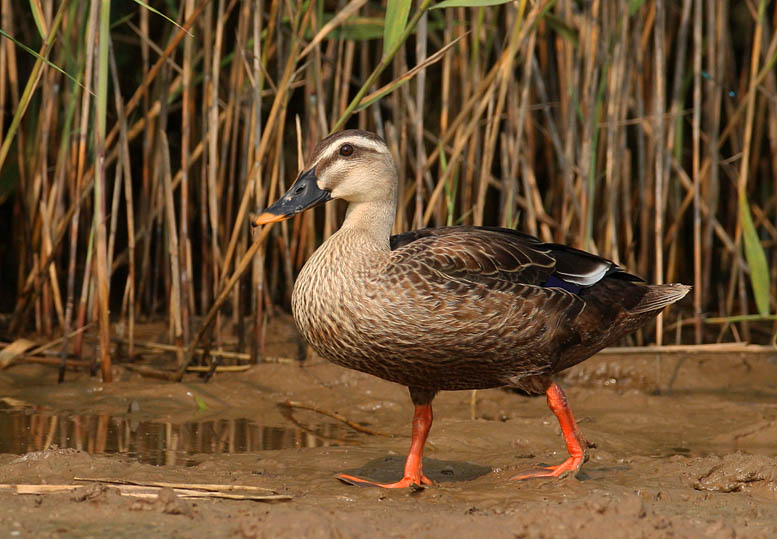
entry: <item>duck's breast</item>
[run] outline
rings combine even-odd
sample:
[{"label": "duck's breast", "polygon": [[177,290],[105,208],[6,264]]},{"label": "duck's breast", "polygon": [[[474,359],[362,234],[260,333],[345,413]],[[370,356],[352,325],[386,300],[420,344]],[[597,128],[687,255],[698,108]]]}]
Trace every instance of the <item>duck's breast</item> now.
[{"label": "duck's breast", "polygon": [[340,365],[372,374],[401,384],[436,389],[463,389],[493,387],[509,384],[512,379],[540,374],[548,370],[555,352],[548,321],[536,324],[542,305],[547,303],[546,292],[534,287],[523,288],[520,292],[492,290],[483,285],[433,274],[419,265],[395,265],[387,256],[383,261],[376,255],[361,264],[336,262],[336,251],[325,245],[314,254],[299,276],[292,299],[295,320],[301,333],[318,354]]}]

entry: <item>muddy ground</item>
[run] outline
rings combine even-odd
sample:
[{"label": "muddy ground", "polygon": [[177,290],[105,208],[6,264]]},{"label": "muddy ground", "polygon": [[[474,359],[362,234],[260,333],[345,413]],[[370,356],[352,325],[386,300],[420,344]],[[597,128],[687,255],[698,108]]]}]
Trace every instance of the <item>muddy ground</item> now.
[{"label": "muddy ground", "polygon": [[[193,374],[180,384],[155,381],[117,367],[120,381],[105,385],[83,373],[68,373],[67,383],[57,386],[54,368],[20,364],[0,373],[0,484],[29,485],[80,484],[75,477],[264,487],[292,499],[272,502],[216,499],[186,499],[167,489],[156,500],[122,496],[115,487],[83,483],[75,492],[20,494],[0,490],[0,537],[475,537],[777,537],[777,354],[600,355],[569,371],[561,379],[584,434],[597,445],[576,479],[515,481],[509,478],[540,463],[560,463],[566,456],[559,426],[541,398],[530,399],[504,390],[477,391],[473,407],[472,392],[441,393],[434,402],[435,420],[426,450],[425,471],[438,486],[417,491],[351,487],[333,477],[342,470],[380,480],[399,479],[408,445],[412,407],[405,388],[331,365],[320,359],[258,365],[245,372],[218,374],[207,384]],[[290,400],[339,414],[368,429],[393,436],[357,432],[340,421],[317,412],[281,405]],[[268,353],[289,356],[295,343],[280,331]]]}]

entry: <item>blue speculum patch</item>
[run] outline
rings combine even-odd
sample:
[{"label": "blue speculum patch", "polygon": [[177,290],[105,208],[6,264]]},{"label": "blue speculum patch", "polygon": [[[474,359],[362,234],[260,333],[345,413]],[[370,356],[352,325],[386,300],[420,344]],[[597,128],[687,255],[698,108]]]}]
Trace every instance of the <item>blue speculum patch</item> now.
[{"label": "blue speculum patch", "polygon": [[581,287],[575,284],[567,282],[558,277],[552,274],[541,286],[548,287],[553,287],[562,288],[566,290],[575,294],[579,294],[581,290]]}]

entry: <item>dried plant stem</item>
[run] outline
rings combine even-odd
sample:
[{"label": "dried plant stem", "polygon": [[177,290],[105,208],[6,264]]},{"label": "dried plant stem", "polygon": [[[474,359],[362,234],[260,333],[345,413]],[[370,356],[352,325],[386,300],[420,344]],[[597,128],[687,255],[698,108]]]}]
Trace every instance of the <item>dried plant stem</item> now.
[{"label": "dried plant stem", "polygon": [[694,288],[695,344],[701,344],[703,337],[702,315],[703,297],[702,251],[703,247],[701,233],[701,185],[700,171],[701,153],[701,133],[702,93],[701,83],[702,61],[702,5],[704,0],[694,0],[693,47],[693,58],[694,74],[693,87],[692,152],[693,204],[693,258],[694,280],[697,284]]},{"label": "dried plant stem", "polygon": [[164,132],[160,132],[159,137],[162,144],[161,158],[163,162],[162,170],[164,174],[162,180],[164,191],[164,200],[167,230],[172,289],[170,297],[170,303],[171,323],[177,348],[178,366],[182,365],[184,360],[184,344],[183,339],[181,282],[180,278],[181,268],[176,215],[170,167],[170,161],[167,138]]},{"label": "dried plant stem", "polygon": [[[655,283],[660,284],[664,282],[663,238],[664,232],[664,194],[666,149],[664,139],[664,120],[665,98],[664,94],[665,82],[665,55],[664,51],[665,33],[665,9],[664,0],[656,0],[656,20],[654,32],[655,64],[655,89],[656,95],[654,103],[655,130],[653,134],[654,138],[655,164],[654,219]],[[656,321],[656,344],[662,344],[663,326],[663,317],[659,314]]]},{"label": "dried plant stem", "polygon": [[248,267],[254,256],[268,236],[272,226],[265,226],[243,256],[229,280],[223,287],[219,295],[215,300],[213,305],[206,315],[200,328],[193,338],[179,367],[176,373],[173,380],[180,381],[186,369],[192,360],[194,347],[196,347],[204,334],[208,329],[220,307],[227,298],[235,285]]},{"label": "dried plant stem", "polygon": [[108,51],[110,38],[109,33],[110,0],[101,0],[99,17],[98,68],[96,72],[96,119],[95,140],[96,152],[94,198],[94,219],[96,255],[94,259],[96,284],[97,293],[96,297],[99,322],[100,346],[100,362],[102,377],[105,382],[112,381],[110,342],[109,289],[105,202],[106,182],[105,153],[105,134],[107,111]]},{"label": "dried plant stem", "polygon": [[384,52],[380,61],[364,82],[355,96],[351,101],[346,109],[334,125],[331,131],[336,131],[342,128],[345,123],[350,117],[365,95],[377,80],[380,75],[389,65],[401,46],[415,29],[419,21],[431,4],[431,0],[422,0],[417,10],[408,22],[405,28],[392,49]]},{"label": "dried plant stem", "polygon": [[390,437],[397,437],[394,434],[376,431],[363,426],[347,418],[336,412],[325,410],[315,406],[296,401],[285,401],[283,405],[291,410],[294,409],[299,409],[308,410],[337,420],[347,425],[351,428],[359,432],[372,435]]},{"label": "dried plant stem", "polygon": [[[542,239],[583,247],[615,261],[651,282],[678,281],[694,285],[693,301],[674,306],[663,321],[637,335],[637,343],[660,342],[671,328],[678,343],[736,339],[764,343],[777,339],[772,315],[777,302],[777,123],[774,119],[777,53],[776,10],[762,0],[739,6],[720,0],[622,2],[618,0],[509,2],[497,6],[441,8],[431,0],[412,3],[408,19],[375,21],[388,15],[384,4],[359,0],[297,3],[280,0],[182,0],[161,6],[181,27],[155,14],[143,2],[0,2],[0,201],[14,247],[5,251],[14,270],[2,274],[7,300],[16,302],[8,333],[13,337],[28,331],[67,336],[58,352],[63,377],[71,354],[110,353],[104,338],[120,329],[129,342],[120,352],[136,355],[136,320],[170,323],[168,342],[178,353],[178,370],[142,367],[146,374],[177,379],[193,356],[211,356],[209,375],[219,362],[261,361],[268,321],[287,309],[297,273],[317,246],[336,230],[345,210],[335,203],[258,234],[259,243],[252,243],[246,216],[279,197],[318,139],[346,126],[373,130],[385,138],[399,165],[399,202],[394,232],[427,225],[484,224],[519,228]],[[383,30],[396,24],[399,38],[382,44]],[[78,331],[94,322],[99,335]],[[109,377],[110,358],[103,358],[103,377]],[[34,52],[22,48],[25,43],[41,43]]]}]

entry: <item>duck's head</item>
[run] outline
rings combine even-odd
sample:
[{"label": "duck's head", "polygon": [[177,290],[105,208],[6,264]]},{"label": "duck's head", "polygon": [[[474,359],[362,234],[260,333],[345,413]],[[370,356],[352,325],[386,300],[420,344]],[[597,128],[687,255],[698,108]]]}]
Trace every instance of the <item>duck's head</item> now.
[{"label": "duck's head", "polygon": [[395,204],[398,173],[392,156],[384,140],[373,133],[357,130],[346,130],[329,136],[317,144],[311,158],[292,186],[282,197],[251,220],[253,226],[281,221],[333,199],[342,199],[350,203],[378,201]]}]

